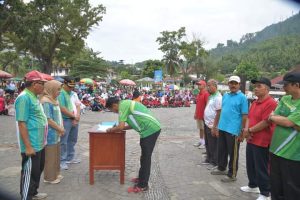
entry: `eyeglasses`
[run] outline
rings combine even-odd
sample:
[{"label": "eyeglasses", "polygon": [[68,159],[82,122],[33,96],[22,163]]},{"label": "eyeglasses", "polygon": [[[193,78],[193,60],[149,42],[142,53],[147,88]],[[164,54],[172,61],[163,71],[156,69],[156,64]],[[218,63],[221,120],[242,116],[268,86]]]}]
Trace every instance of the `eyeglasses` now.
[{"label": "eyeglasses", "polygon": [[36,81],[38,82],[34,82],[36,83],[44,86],[45,82],[40,81]]}]

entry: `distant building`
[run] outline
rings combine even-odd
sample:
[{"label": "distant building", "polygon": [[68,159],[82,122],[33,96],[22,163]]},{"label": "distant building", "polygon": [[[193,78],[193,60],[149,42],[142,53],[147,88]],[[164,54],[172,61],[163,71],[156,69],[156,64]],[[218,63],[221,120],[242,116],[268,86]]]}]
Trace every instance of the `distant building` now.
[{"label": "distant building", "polygon": [[55,69],[51,74],[51,76],[57,76],[61,77],[68,76],[70,70],[68,69],[70,68],[57,68],[59,69]]}]

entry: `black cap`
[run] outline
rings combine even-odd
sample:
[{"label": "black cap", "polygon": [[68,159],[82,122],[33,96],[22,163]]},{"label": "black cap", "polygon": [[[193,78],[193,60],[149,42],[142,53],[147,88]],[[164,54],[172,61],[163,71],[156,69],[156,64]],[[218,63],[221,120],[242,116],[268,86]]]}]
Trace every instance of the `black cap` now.
[{"label": "black cap", "polygon": [[282,81],[278,82],[280,83],[284,83],[283,84],[285,83],[294,82],[300,83],[300,72],[290,72],[286,74],[285,74]]},{"label": "black cap", "polygon": [[137,90],[136,89],[133,93],[133,97],[131,98],[135,99],[139,97],[140,96],[140,92]]},{"label": "black cap", "polygon": [[260,79],[256,80],[255,79],[251,80],[251,83],[255,84],[256,83],[261,83],[266,85],[270,87],[271,87],[271,82],[268,78],[262,77]]},{"label": "black cap", "polygon": [[74,78],[72,77],[65,77],[64,80],[64,84],[65,84],[70,87],[75,87],[75,85],[76,83]]}]

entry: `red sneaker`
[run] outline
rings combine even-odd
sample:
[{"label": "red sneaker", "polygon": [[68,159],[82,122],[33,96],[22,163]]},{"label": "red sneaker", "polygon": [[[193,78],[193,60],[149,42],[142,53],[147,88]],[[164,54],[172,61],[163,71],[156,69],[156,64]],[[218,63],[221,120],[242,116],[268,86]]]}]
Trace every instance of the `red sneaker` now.
[{"label": "red sneaker", "polygon": [[128,193],[134,193],[132,192],[137,193],[143,192],[148,190],[148,186],[141,188],[143,187],[136,186],[132,186],[134,187],[129,187],[128,189]]}]

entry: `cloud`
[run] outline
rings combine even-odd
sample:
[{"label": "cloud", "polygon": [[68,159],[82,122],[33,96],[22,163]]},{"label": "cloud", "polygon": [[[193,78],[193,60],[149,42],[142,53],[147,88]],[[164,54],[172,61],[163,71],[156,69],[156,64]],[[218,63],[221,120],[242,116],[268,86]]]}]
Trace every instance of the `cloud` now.
[{"label": "cloud", "polygon": [[149,59],[161,59],[163,54],[158,49],[156,38],[160,36],[160,32],[166,30],[177,30],[182,26],[186,27],[187,34],[191,37],[193,33],[199,35],[207,42],[205,46],[207,49],[215,47],[217,43],[226,43],[227,39],[239,40],[243,34],[260,31],[265,27],[283,20],[300,11],[298,6],[279,0],[189,0],[182,1],[164,0],[163,1],[157,0],[148,1],[136,0],[117,1],[105,0],[90,0],[93,5],[102,4],[107,8],[107,14],[104,15],[103,20],[98,27],[94,28],[86,41],[89,47],[92,47],[94,50],[102,52],[102,57],[107,60],[125,60],[126,63],[132,63]]}]

